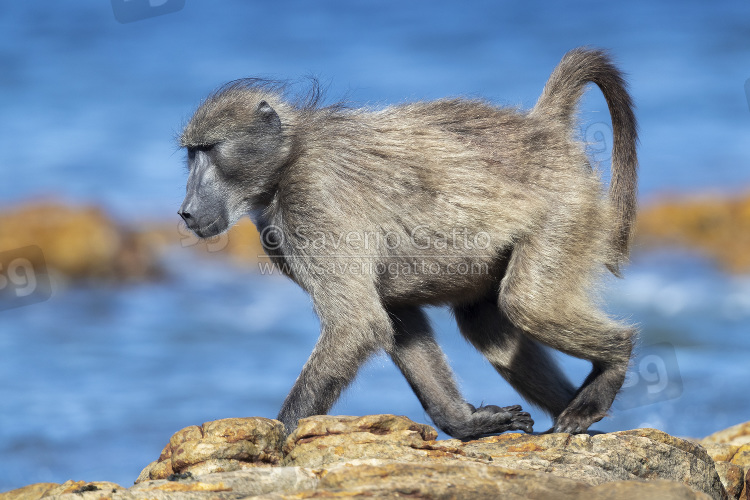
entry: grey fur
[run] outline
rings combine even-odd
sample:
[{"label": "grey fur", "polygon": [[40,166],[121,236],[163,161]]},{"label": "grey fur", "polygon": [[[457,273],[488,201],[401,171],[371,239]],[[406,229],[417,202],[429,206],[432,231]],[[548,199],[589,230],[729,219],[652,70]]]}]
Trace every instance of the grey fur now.
[{"label": "grey fur", "polygon": [[[475,408],[463,399],[420,306],[431,304],[451,304],[462,333],[525,398],[554,416],[556,432],[583,432],[606,414],[624,380],[636,330],[607,317],[594,303],[595,282],[606,267],[616,274],[627,258],[635,211],[636,167],[636,123],[623,79],[604,51],[577,49],[567,53],[550,78],[536,106],[529,112],[499,108],[481,100],[449,99],[400,105],[374,110],[319,105],[317,89],[304,102],[289,102],[282,87],[255,80],[233,82],[205,99],[185,128],[179,143],[189,151],[189,180],[180,214],[198,235],[206,238],[225,230],[244,214],[253,213],[269,257],[310,294],[322,327],[319,341],[278,414],[290,431],[301,417],[327,412],[369,356],[382,348],[391,355],[437,427],[456,437],[465,438],[516,429],[530,432],[534,421],[517,406]],[[609,200],[574,131],[575,106],[588,81],[600,86],[613,118],[614,146]],[[593,362],[592,372],[578,391],[569,383],[543,345]]]}]

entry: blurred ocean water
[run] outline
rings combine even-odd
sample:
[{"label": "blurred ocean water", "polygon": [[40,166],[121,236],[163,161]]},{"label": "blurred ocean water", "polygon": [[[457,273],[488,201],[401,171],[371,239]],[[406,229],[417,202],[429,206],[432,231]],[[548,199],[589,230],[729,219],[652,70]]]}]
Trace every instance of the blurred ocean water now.
[{"label": "blurred ocean water", "polygon": [[[179,12],[127,24],[117,23],[109,2],[66,3],[46,1],[10,2],[3,6],[0,27],[0,207],[43,195],[102,205],[122,220],[173,219],[183,195],[185,173],[173,137],[205,94],[225,81],[246,76],[298,79],[310,75],[321,78],[332,101],[344,97],[358,104],[373,106],[452,95],[482,96],[502,105],[531,107],[561,54],[578,45],[609,47],[629,76],[641,126],[641,196],[647,199],[659,193],[704,190],[738,192],[750,186],[750,116],[744,84],[750,76],[750,3],[742,0],[711,4],[699,1],[604,3],[398,2],[290,1],[264,2],[188,0]],[[318,326],[306,295],[286,280],[233,269],[219,259],[198,259],[177,247],[165,259],[172,272],[165,282],[116,288],[59,287],[47,302],[0,312],[0,491],[37,481],[112,480],[128,485],[175,431],[187,425],[230,416],[274,416],[314,344]],[[750,279],[723,275],[696,257],[672,254],[638,255],[623,281],[609,283],[606,294],[610,311],[642,325],[642,361],[636,363],[621,405],[594,428],[607,431],[649,425],[677,435],[701,436],[750,418],[746,386],[750,348]],[[370,362],[333,413],[396,413],[428,421],[405,381],[385,356]],[[434,309],[430,314],[469,401],[513,405],[521,400],[461,338],[446,310]],[[608,149],[606,104],[595,90],[581,104],[582,135],[593,141],[592,152]],[[579,382],[588,371],[588,364],[564,357],[566,371]],[[550,422],[534,411],[538,431]],[[679,391],[668,393],[658,388],[666,380]],[[669,349],[649,351],[657,343]]]}]

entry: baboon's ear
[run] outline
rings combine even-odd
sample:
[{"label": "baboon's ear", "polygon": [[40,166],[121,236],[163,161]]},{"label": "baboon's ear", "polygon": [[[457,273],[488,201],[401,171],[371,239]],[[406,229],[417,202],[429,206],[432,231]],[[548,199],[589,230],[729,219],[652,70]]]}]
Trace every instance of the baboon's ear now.
[{"label": "baboon's ear", "polygon": [[264,122],[274,129],[281,129],[281,122],[279,117],[275,110],[264,100],[259,103],[257,110]]}]

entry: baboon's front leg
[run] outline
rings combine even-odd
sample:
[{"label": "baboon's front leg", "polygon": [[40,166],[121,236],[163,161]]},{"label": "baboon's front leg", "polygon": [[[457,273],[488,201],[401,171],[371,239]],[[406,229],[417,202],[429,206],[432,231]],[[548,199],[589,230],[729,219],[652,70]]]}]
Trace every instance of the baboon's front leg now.
[{"label": "baboon's front leg", "polygon": [[322,328],[320,337],[312,353],[283,404],[278,417],[289,433],[296,427],[299,419],[315,415],[326,414],[338,398],[343,390],[355,377],[360,366],[378,349],[388,348],[393,336],[390,320],[376,295],[371,297],[362,294],[362,290],[347,290],[343,293],[340,288],[336,295],[319,290],[311,294],[320,319]]},{"label": "baboon's front leg", "polygon": [[533,419],[517,405],[505,407],[490,405],[477,408],[466,402],[458,390],[450,368],[441,349],[435,341],[434,336],[424,312],[418,307],[388,309],[393,319],[395,334],[393,346],[389,353],[407,380],[435,425],[448,434],[457,438],[471,438],[513,430],[532,431]]}]

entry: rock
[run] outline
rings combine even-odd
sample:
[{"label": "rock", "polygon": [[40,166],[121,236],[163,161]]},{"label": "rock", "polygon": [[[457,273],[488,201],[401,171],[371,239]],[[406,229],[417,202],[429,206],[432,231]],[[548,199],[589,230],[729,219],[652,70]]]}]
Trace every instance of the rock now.
[{"label": "rock", "polygon": [[179,482],[160,480],[139,483],[132,487],[129,491],[140,498],[147,498],[154,493],[164,491],[175,491],[188,492],[211,491],[215,493],[232,492],[232,497],[236,497],[239,492],[244,496],[257,495],[273,492],[280,493],[301,491],[314,489],[318,483],[318,477],[313,471],[300,468],[278,466],[280,467],[258,467],[228,472],[201,474],[196,475],[194,479]]},{"label": "rock", "polygon": [[727,444],[740,446],[750,444],[750,422],[745,422],[717,432],[701,440],[701,443],[705,444],[714,443]]},{"label": "rock", "polygon": [[443,462],[470,461],[517,469],[534,470],[594,484],[617,480],[662,478],[680,481],[695,489],[711,495],[719,495],[723,488],[712,459],[701,446],[652,429],[645,429],[592,436],[586,435],[550,434],[537,436],[511,433],[463,443],[459,440],[435,441],[432,428],[426,430],[403,417],[376,415],[359,418],[327,416],[301,420],[298,429],[286,440],[284,465],[319,467],[368,459],[395,459],[408,462]]},{"label": "rock", "polygon": [[[554,499],[607,498],[615,499],[650,498],[656,499],[673,498],[711,498],[706,495],[692,491],[689,487],[669,481],[609,483],[598,487],[544,473],[509,469],[475,463],[445,464],[406,464],[395,462],[379,465],[361,465],[352,467],[346,464],[337,465],[324,473],[314,498],[339,498],[344,490],[349,498],[391,498],[398,496],[421,498],[520,499]],[[313,497],[312,491],[309,495],[301,494],[302,498]]]},{"label": "rock", "polygon": [[42,498],[48,491],[58,487],[59,483],[37,483],[4,493],[0,493],[0,499],[5,500],[32,500]]},{"label": "rock", "polygon": [[456,455],[440,451],[432,453],[427,443],[436,439],[437,434],[433,427],[415,423],[404,417],[389,415],[371,415],[362,417],[332,416],[318,416],[299,420],[299,426],[287,439],[284,445],[284,465],[310,467],[320,467],[340,462],[348,462],[354,459],[376,458],[381,459],[396,459],[404,461],[422,461],[446,455],[453,461]]},{"label": "rock", "polygon": [[[717,464],[717,468],[728,491],[733,491],[739,488],[741,492],[738,498],[750,500],[750,422],[745,422],[715,433],[699,441],[707,450]],[[734,480],[739,481],[739,486],[730,482]],[[735,471],[732,467],[740,467],[740,472]]]},{"label": "rock", "polygon": [[70,480],[62,484],[52,483],[38,483],[4,493],[0,493],[0,500],[36,500],[42,498],[51,498],[65,495],[72,498],[87,494],[93,494],[92,498],[99,498],[103,496],[111,495],[113,491],[127,491],[122,487],[116,483],[106,482],[96,482],[74,481]]},{"label": "rock", "polygon": [[704,439],[703,445],[711,457],[715,462],[716,469],[727,491],[731,497],[733,492],[737,492],[736,498],[743,498],[747,499],[747,495],[745,487],[747,477],[750,470],[750,445],[739,446],[730,444],[706,443]]},{"label": "rock", "polygon": [[740,466],[727,462],[715,462],[715,467],[723,485],[728,494],[729,498],[740,498],[745,482],[745,470]]},{"label": "rock", "polygon": [[684,485],[670,481],[660,480],[648,481],[650,482],[626,481],[618,481],[599,485],[590,489],[586,493],[586,498],[601,500],[633,499],[648,500],[710,499],[706,494],[697,492]]},{"label": "rock", "polygon": [[[176,215],[174,222],[150,223],[142,220],[122,223],[116,221],[99,208],[90,206],[79,206],[53,201],[39,201],[4,209],[0,215],[0,252],[33,246],[41,249],[42,259],[47,268],[64,280],[79,281],[101,281],[114,283],[156,279],[164,274],[159,257],[167,248],[184,247],[186,251],[228,257],[238,264],[246,266],[256,265],[264,256],[258,232],[250,220],[244,218],[226,233],[203,241],[185,228]],[[33,252],[28,252],[36,269],[40,269],[42,264]]]},{"label": "rock", "polygon": [[712,459],[701,446],[652,429],[633,430],[592,436],[586,435],[551,434],[542,436],[530,436],[506,434],[466,444],[464,448],[490,454],[496,464],[534,470],[542,470],[563,477],[585,481],[594,484],[616,480],[645,479],[669,479],[684,483],[696,490],[717,497],[723,488]]},{"label": "rock", "polygon": [[134,281],[155,278],[161,274],[157,258],[157,249],[149,239],[117,223],[97,208],[72,206],[56,203],[38,203],[17,207],[3,212],[0,228],[0,252],[33,246],[41,249],[41,256],[30,250],[28,256],[35,270],[41,270],[45,264],[47,269],[55,272],[61,277],[72,280],[121,281]]},{"label": "rock", "polygon": [[[431,474],[436,477],[458,470],[438,467],[466,465],[469,471],[490,467],[493,474],[499,469],[543,473],[551,477],[572,480],[575,484],[592,486],[617,481],[661,479],[674,481],[715,498],[723,498],[726,494],[721,477],[707,451],[696,443],[676,438],[657,430],[645,429],[592,436],[560,434],[532,435],[510,433],[466,442],[455,440],[435,441],[438,433],[431,427],[394,415],[371,415],[363,417],[319,416],[300,420],[298,427],[285,441],[279,454],[273,454],[267,447],[265,453],[273,458],[269,463],[307,470],[338,470],[336,477],[355,467],[379,467],[403,469],[407,477],[413,467],[437,467]],[[157,462],[140,475],[139,480],[164,478],[173,472],[192,471],[196,473],[223,470],[238,470],[258,461],[242,447],[237,445],[239,436],[263,434],[254,426],[261,424],[265,430],[272,428],[266,419],[231,419],[187,428],[175,434]],[[720,471],[735,492],[741,471],[728,463]],[[278,422],[272,437],[265,444],[279,443],[281,428]],[[369,483],[364,489],[373,494],[380,494]],[[220,432],[207,433],[208,428],[224,429]],[[431,491],[439,496],[443,494],[436,486]],[[324,473],[321,487],[327,486]]]},{"label": "rock", "polygon": [[745,467],[746,469],[750,467],[750,445],[742,445],[737,451],[730,461],[732,463]]},{"label": "rock", "polygon": [[711,458],[715,461],[723,461],[730,462],[732,459],[740,448],[740,446],[728,444],[710,443],[703,441],[697,441],[697,443],[704,447]]},{"label": "rock", "polygon": [[87,492],[95,493],[99,495],[111,493],[113,490],[116,491],[124,490],[124,488],[116,483],[108,482],[97,482],[75,481],[70,480],[62,484],[47,491],[42,497],[50,497],[68,494],[81,494]]},{"label": "rock", "polygon": [[[430,498],[475,499],[499,498],[510,499],[577,499],[581,498],[623,500],[710,499],[708,495],[694,491],[684,484],[663,480],[649,481],[619,481],[595,486],[538,472],[513,470],[474,463],[448,464],[419,464],[382,461],[378,464],[340,464],[322,472],[296,467],[263,468],[203,475],[185,482],[151,481],[139,484],[127,490],[69,492],[53,497],[62,500],[99,500],[103,499],[142,500],[209,500],[227,500],[241,498],[266,499],[344,498]],[[12,497],[32,500],[40,497]]]},{"label": "rock", "polygon": [[110,483],[71,482],[60,485],[40,484],[0,495],[0,500],[35,500],[47,496],[69,500],[133,499],[182,500],[216,499],[395,498],[553,498],[622,499],[743,498],[747,473],[743,445],[718,442],[738,442],[745,431],[726,437],[706,437],[706,449],[696,442],[680,439],[650,428],[590,436],[562,434],[530,435],[511,433],[469,441],[451,440],[437,441],[434,428],[395,415],[372,415],[363,417],[321,416],[301,420],[297,429],[285,439],[282,423],[264,418],[225,419],[185,428],[173,435],[158,459],[143,470],[135,485],[127,490]]},{"label": "rock", "polygon": [[639,212],[636,233],[638,244],[645,247],[678,246],[695,250],[714,259],[725,269],[731,272],[750,272],[750,254],[747,250],[750,246],[750,195],[746,195],[729,198],[724,196],[700,196],[664,199],[646,206]]},{"label": "rock", "polygon": [[539,473],[487,466],[480,463],[426,464],[377,461],[381,463],[357,465],[353,467],[345,463],[339,464],[327,470],[322,476],[319,489],[325,491],[332,497],[339,491],[344,491],[353,496],[384,498],[399,496],[421,498],[577,498],[587,489],[585,484]]},{"label": "rock", "polygon": [[285,434],[283,425],[279,421],[258,417],[253,418],[235,418],[219,420],[205,423],[201,426],[190,426],[175,433],[160,455],[159,460],[148,465],[141,473],[135,482],[140,482],[150,479],[167,479],[170,475],[184,473],[205,474],[213,472],[227,472],[253,467],[279,464],[282,458],[281,449]]}]

